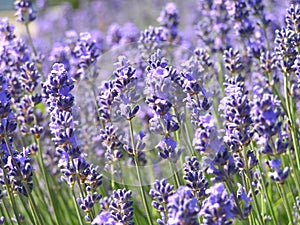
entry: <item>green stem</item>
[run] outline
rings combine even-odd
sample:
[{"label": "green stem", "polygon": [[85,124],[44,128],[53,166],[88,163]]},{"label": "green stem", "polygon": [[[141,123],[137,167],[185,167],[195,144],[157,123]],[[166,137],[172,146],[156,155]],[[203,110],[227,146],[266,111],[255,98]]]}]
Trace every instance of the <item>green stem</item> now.
[{"label": "green stem", "polygon": [[3,203],[4,207],[2,207],[2,204],[0,204],[1,212],[5,219],[5,221],[9,221],[11,225],[12,225],[14,224],[11,217],[9,212],[7,208],[4,203],[4,200]]},{"label": "green stem", "polygon": [[[35,47],[33,43],[32,37],[29,27],[29,23],[25,23],[26,32],[28,37],[28,40],[33,52],[35,57],[39,56],[38,55]],[[37,66],[37,68],[39,72],[42,76],[43,81],[45,81],[45,76],[41,67],[39,66]]]},{"label": "green stem", "polygon": [[289,221],[290,224],[293,224],[293,218],[289,204],[289,203],[286,197],[287,196],[284,188],[283,185],[279,184],[276,183],[277,188],[280,194],[282,199],[283,199],[283,202],[285,206],[286,211]]},{"label": "green stem", "polygon": [[19,198],[22,203],[23,207],[25,210],[27,214],[30,219],[31,222],[35,221],[34,220],[31,213],[30,212],[28,208],[28,204],[26,204],[24,200],[20,195]]},{"label": "green stem", "polygon": [[46,185],[47,190],[49,194],[50,202],[53,209],[55,219],[57,224],[60,225],[61,225],[61,221],[59,219],[58,215],[57,208],[54,203],[54,198],[53,193],[50,187],[48,177],[46,173],[44,163],[42,154],[41,149],[40,140],[41,139],[37,138],[37,142],[39,151],[39,159],[40,163],[38,164],[42,172]]},{"label": "green stem", "polygon": [[80,225],[84,225],[84,223],[80,214],[80,212],[78,204],[76,200],[76,196],[75,194],[74,187],[73,185],[71,189],[72,195],[73,203],[75,207],[77,215]]},{"label": "green stem", "polygon": [[7,177],[6,170],[3,168],[2,170],[3,172],[6,189],[8,193],[9,199],[11,203],[13,210],[14,213],[18,224],[20,225],[21,224],[19,218],[19,214],[15,200],[12,191],[11,193],[11,188],[9,187]]},{"label": "green stem", "polygon": [[243,147],[243,156],[245,164],[246,176],[246,181],[248,184],[248,188],[250,188],[250,189],[256,210],[257,214],[258,214],[257,218],[260,223],[261,224],[265,224],[261,214],[261,212],[259,208],[259,204],[258,204],[257,200],[253,187],[251,183],[251,179],[249,167],[248,166],[247,154],[246,150],[247,151],[245,147]]},{"label": "green stem", "polygon": [[[278,225],[278,224],[273,208],[272,202],[270,200],[267,189],[266,187],[264,178],[262,174],[262,170],[261,166],[258,166],[260,173],[261,183],[263,190],[263,191],[265,194],[268,206],[268,208],[270,211],[272,218],[273,223],[274,225]],[[261,156],[258,152],[258,157],[260,164],[261,165],[262,165],[262,161]]]},{"label": "green stem", "polygon": [[169,161],[170,168],[173,175],[173,177],[175,185],[176,190],[180,185],[180,183],[178,175],[175,168],[174,169],[174,165],[173,163]]},{"label": "green stem", "polygon": [[151,225],[153,225],[152,219],[149,207],[147,203],[147,201],[145,193],[144,185],[143,185],[140,172],[137,159],[137,153],[135,148],[134,137],[132,121],[130,120],[128,120],[130,128],[130,134],[131,144],[133,149],[134,157],[133,155],[134,161],[134,162],[138,178],[139,184],[139,186],[143,203],[145,208],[146,214],[148,220],[148,224]]},{"label": "green stem", "polygon": [[[42,225],[43,223],[41,222],[42,220],[39,213],[38,212],[35,202],[27,185],[26,181],[24,181],[23,184],[29,199],[31,206],[32,204],[33,210],[33,214],[35,218],[38,223],[36,223]],[[7,134],[4,135],[4,140],[10,155],[16,167],[19,174],[22,175],[22,173],[13,155],[13,153],[11,147],[10,147],[8,139]]]},{"label": "green stem", "polygon": [[294,118],[294,116],[292,110],[292,99],[290,98],[289,91],[289,76],[287,72],[285,72],[284,75],[284,86],[285,100],[287,111],[288,117],[290,121],[290,125],[289,123],[291,130],[292,140],[295,152],[297,167],[299,171],[300,169],[300,161],[299,150],[299,146],[297,142],[298,141],[297,138],[296,133],[297,135],[296,124]]}]

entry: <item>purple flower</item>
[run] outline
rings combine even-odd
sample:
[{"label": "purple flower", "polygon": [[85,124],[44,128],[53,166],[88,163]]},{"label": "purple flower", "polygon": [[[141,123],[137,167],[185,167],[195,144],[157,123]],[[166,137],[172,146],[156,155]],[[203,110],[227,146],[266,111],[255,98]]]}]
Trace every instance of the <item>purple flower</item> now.
[{"label": "purple flower", "polygon": [[199,211],[200,210],[197,199],[194,197],[194,193],[193,192],[190,188],[182,186],[180,186],[176,192],[168,198],[168,225],[197,225],[198,223],[196,218]]},{"label": "purple flower", "polygon": [[[17,127],[14,114],[11,108],[11,98],[8,92],[8,83],[6,78],[0,73],[0,87],[1,85],[0,94],[0,133],[1,153],[0,167],[1,175],[1,181],[4,185],[5,182],[13,190],[27,196],[29,193],[26,191],[32,191],[33,187],[33,168],[31,165],[31,161],[29,157],[29,152],[26,152],[25,149],[21,152],[16,151],[13,146],[14,136],[15,131]],[[6,176],[4,179],[4,174],[3,170],[7,171],[6,172]]]},{"label": "purple flower", "polygon": [[32,0],[16,0],[14,4],[15,4],[15,9],[18,11],[14,14],[17,16],[17,21],[20,22],[24,23],[26,24],[35,20],[36,18],[36,12],[33,8],[32,3],[33,5]]},{"label": "purple flower", "polygon": [[103,211],[99,213],[92,222],[92,225],[120,225],[123,223],[117,223],[115,219],[113,217],[111,213],[112,212],[107,211]]},{"label": "purple flower", "polygon": [[274,159],[270,161],[267,161],[267,165],[274,171],[268,173],[270,178],[275,181],[281,184],[283,184],[286,178],[288,177],[289,173],[289,168],[287,167],[285,167],[282,171],[281,167],[281,163],[280,159]]},{"label": "purple flower", "polygon": [[203,221],[203,225],[219,225],[226,224],[234,218],[234,207],[232,197],[228,196],[227,190],[225,188],[223,183],[218,183],[206,190],[206,194],[210,196],[209,197],[203,201],[203,204],[200,212],[199,215],[204,217]]},{"label": "purple flower", "polygon": [[[250,114],[251,106],[245,90],[244,85],[243,79],[240,74],[238,76],[227,80],[225,84],[225,91],[227,95],[224,99],[224,112],[223,116],[225,120],[224,124],[225,126],[225,132],[224,141],[229,147],[231,151],[241,151],[242,147],[248,145],[250,141],[252,134],[250,131],[250,127],[252,120]],[[233,69],[234,72],[237,69]]]},{"label": "purple flower", "polygon": [[168,197],[174,194],[174,186],[169,184],[167,180],[165,179],[164,179],[160,181],[156,180],[153,185],[154,189],[151,189],[149,193],[149,195],[153,198],[152,205],[160,214],[161,218],[156,220],[159,225],[167,225],[167,216],[168,208],[167,209],[168,202]]},{"label": "purple flower", "polygon": [[166,4],[164,8],[161,12],[159,18],[157,19],[161,26],[167,29],[169,34],[168,35],[169,37],[167,38],[171,41],[174,41],[176,38],[178,34],[178,30],[177,32],[179,21],[179,14],[177,8],[175,4],[171,2],[170,2]]},{"label": "purple flower", "polygon": [[117,189],[119,190],[114,190],[112,196],[112,200],[110,203],[109,209],[113,218],[114,218],[116,222],[123,224],[132,225],[134,224],[133,219],[133,208],[132,193],[130,190],[128,191],[125,189]]},{"label": "purple flower", "polygon": [[198,199],[201,199],[206,195],[205,192],[208,186],[208,182],[205,177],[200,167],[200,163],[195,156],[190,158],[188,157],[186,158],[186,162],[184,165],[184,179],[187,183],[187,187],[191,188]]}]

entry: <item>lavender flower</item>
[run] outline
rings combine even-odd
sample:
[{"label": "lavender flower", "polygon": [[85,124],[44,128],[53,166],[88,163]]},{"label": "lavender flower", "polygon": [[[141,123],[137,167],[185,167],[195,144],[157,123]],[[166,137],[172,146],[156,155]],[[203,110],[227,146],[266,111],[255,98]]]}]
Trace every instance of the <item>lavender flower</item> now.
[{"label": "lavender flower", "polygon": [[107,44],[112,47],[116,47],[117,46],[135,42],[138,41],[139,35],[139,31],[137,27],[132,23],[131,22],[127,22],[122,26],[116,23],[114,23],[109,26],[106,38]]},{"label": "lavender flower", "polygon": [[33,168],[31,165],[31,161],[29,157],[30,152],[26,152],[25,149],[21,152],[14,150],[13,145],[13,138],[17,125],[15,121],[15,117],[13,112],[11,108],[10,97],[8,90],[8,84],[6,78],[0,73],[0,87],[1,85],[0,94],[0,127],[1,137],[0,139],[2,147],[1,154],[1,160],[0,164],[1,168],[1,179],[3,184],[8,183],[8,186],[12,188],[12,190],[20,193],[27,196],[29,194],[28,191],[31,192],[33,188]]},{"label": "lavender flower", "polygon": [[[288,142],[286,141],[287,135],[282,129],[282,122],[278,121],[281,114],[280,103],[275,96],[269,94],[265,94],[262,96],[258,96],[254,100],[254,105],[251,110],[251,115],[253,119],[254,125],[254,129],[257,133],[259,135],[255,137],[259,144],[263,145],[262,152],[265,154],[273,155],[280,154],[286,151],[288,146]],[[269,142],[273,136],[277,134],[279,135],[275,142],[275,146],[271,147]]]},{"label": "lavender flower", "polygon": [[187,157],[186,159],[186,163],[184,165],[184,179],[187,183],[187,187],[191,188],[193,190],[194,194],[198,199],[202,199],[206,195],[205,192],[208,187],[208,182],[200,168],[200,164],[196,157],[190,157],[192,158]]},{"label": "lavender flower", "polygon": [[83,183],[93,191],[102,184],[102,176],[94,166],[89,164],[82,155],[82,151],[76,139],[75,132],[75,127],[72,112],[72,108],[74,105],[74,96],[70,93],[74,86],[73,84],[74,80],[65,69],[63,64],[58,63],[53,65],[52,70],[48,77],[47,81],[43,85],[43,96],[48,107],[51,121],[49,125],[53,137],[52,139],[55,144],[57,152],[60,156],[59,166],[63,175],[62,179],[70,184],[70,186],[73,186],[75,181],[75,176],[79,176],[82,184]]},{"label": "lavender flower", "polygon": [[279,184],[283,184],[287,177],[288,177],[289,173],[289,169],[290,168],[286,167],[282,170],[280,167],[281,166],[281,162],[280,159],[274,159],[270,161],[267,161],[267,165],[273,170],[274,170],[273,172],[269,172],[269,175],[271,179],[279,183]]},{"label": "lavender flower", "polygon": [[33,8],[32,3],[33,5],[32,0],[15,0],[15,8],[17,11],[15,15],[17,16],[17,21],[20,22],[24,23],[26,24],[35,20],[36,18],[36,12]]},{"label": "lavender flower", "polygon": [[223,183],[218,183],[206,190],[206,192],[209,196],[208,198],[204,200],[201,210],[199,214],[199,215],[204,217],[203,222],[204,225],[215,225],[230,224],[231,221],[234,217],[234,207],[232,199],[232,197],[228,195]]},{"label": "lavender flower", "polygon": [[164,8],[161,12],[159,18],[157,19],[161,26],[167,29],[168,31],[168,39],[169,41],[173,41],[177,38],[178,34],[178,30],[179,18],[179,14],[177,8],[175,4],[171,2],[170,2],[166,4]]},{"label": "lavender flower", "polygon": [[119,225],[123,224],[121,223],[116,222],[116,221],[113,217],[111,213],[112,212],[107,211],[103,211],[99,213],[92,222],[92,225]]},{"label": "lavender flower", "polygon": [[231,79],[227,79],[227,83],[225,83],[225,90],[228,96],[224,98],[225,102],[224,114],[223,116],[225,119],[224,125],[225,125],[226,134],[224,138],[224,142],[228,145],[231,151],[241,151],[241,148],[248,145],[252,134],[250,132],[250,125],[252,121],[250,115],[250,108],[251,110],[249,99],[248,101],[247,93],[244,89],[244,84],[243,79],[240,74],[236,77]]},{"label": "lavender flower", "polygon": [[119,190],[114,190],[112,196],[112,200],[110,204],[109,208],[111,212],[112,216],[115,220],[116,221],[125,225],[132,225],[134,224],[133,219],[133,209],[132,192],[125,189],[117,189]]},{"label": "lavender flower", "polygon": [[231,39],[229,34],[232,26],[228,12],[227,12],[225,4],[226,0],[216,1],[205,0],[203,1],[199,1],[199,19],[197,19],[196,33],[202,45],[207,46],[213,51],[211,52],[221,51],[230,47],[230,39]]},{"label": "lavender flower", "polygon": [[164,179],[160,181],[156,180],[153,185],[154,189],[150,189],[149,195],[153,198],[152,205],[160,214],[161,218],[156,220],[159,225],[167,225],[168,215],[167,216],[168,208],[167,209],[168,202],[168,198],[174,194],[174,186],[169,184],[167,180],[165,179]]},{"label": "lavender flower", "polygon": [[193,192],[190,188],[182,186],[180,186],[176,192],[168,198],[168,225],[182,225],[180,224],[186,225],[191,224],[189,225],[194,225],[198,224],[196,217],[200,210],[197,199],[194,197],[194,193]]},{"label": "lavender flower", "polygon": [[76,64],[77,69],[74,75],[75,79],[83,76],[87,71],[97,60],[100,54],[100,49],[98,45],[97,44],[96,40],[92,39],[92,37],[90,33],[86,32],[84,33],[80,33],[79,37],[73,49],[72,50],[72,55],[74,58],[74,64]]}]

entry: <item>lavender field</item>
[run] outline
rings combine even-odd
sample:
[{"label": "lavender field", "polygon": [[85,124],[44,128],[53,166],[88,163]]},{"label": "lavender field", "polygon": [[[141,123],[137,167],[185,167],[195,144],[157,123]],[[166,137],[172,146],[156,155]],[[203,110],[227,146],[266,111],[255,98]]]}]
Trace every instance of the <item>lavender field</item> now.
[{"label": "lavender field", "polygon": [[98,0],[65,2],[40,0],[16,0],[9,11],[0,11],[0,224],[15,225],[182,225],[300,225],[300,0],[176,0],[172,2],[155,0]]}]

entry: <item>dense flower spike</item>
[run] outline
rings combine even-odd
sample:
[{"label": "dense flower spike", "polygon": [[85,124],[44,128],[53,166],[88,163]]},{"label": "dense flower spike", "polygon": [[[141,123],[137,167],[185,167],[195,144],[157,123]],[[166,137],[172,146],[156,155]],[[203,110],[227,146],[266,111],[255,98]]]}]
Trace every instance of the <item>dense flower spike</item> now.
[{"label": "dense flower spike", "polygon": [[111,213],[112,212],[106,211],[102,211],[102,212],[98,214],[92,222],[92,225],[119,225],[123,224],[121,223],[116,222],[116,221],[113,217]]},{"label": "dense flower spike", "polygon": [[114,190],[112,196],[112,200],[109,207],[112,216],[115,220],[116,221],[125,225],[132,225],[134,224],[133,219],[133,209],[132,192],[125,189],[117,189],[119,190]]},{"label": "dense flower spike", "polygon": [[35,20],[36,19],[36,15],[37,13],[33,7],[33,3],[32,0],[16,0],[15,3],[15,8],[17,11],[15,15],[17,16],[17,21],[20,22],[24,23],[26,24]]},{"label": "dense flower spike", "polygon": [[167,208],[168,202],[168,198],[174,194],[174,186],[169,184],[167,180],[165,179],[164,179],[160,181],[156,180],[153,185],[154,189],[151,189],[149,195],[153,198],[152,205],[160,214],[161,218],[156,220],[159,225],[167,225],[168,216],[168,206]]},{"label": "dense flower spike", "polygon": [[281,184],[283,184],[285,180],[288,176],[289,172],[289,168],[287,167],[286,166],[283,170],[279,167],[281,166],[281,162],[280,159],[274,159],[270,161],[267,161],[267,165],[273,170],[275,171],[273,172],[269,172],[269,175],[271,179]]},{"label": "dense flower spike", "polygon": [[205,192],[208,187],[208,182],[200,168],[200,162],[196,160],[198,159],[195,157],[190,157],[192,158],[186,157],[186,162],[184,166],[184,177],[183,177],[187,183],[187,186],[192,189],[195,195],[198,199],[202,199],[204,198],[206,194]]},{"label": "dense flower spike", "polygon": [[161,26],[167,29],[168,31],[168,39],[169,41],[173,41],[177,38],[178,34],[179,17],[179,14],[177,8],[175,4],[171,2],[170,2],[166,4],[164,9],[162,10],[158,19],[157,19]]},{"label": "dense flower spike", "polygon": [[206,191],[206,192],[209,196],[208,198],[204,200],[203,205],[199,214],[200,215],[204,217],[203,224],[206,225],[213,225],[230,224],[230,222],[234,217],[234,207],[232,199],[232,197],[228,195],[227,191],[222,183],[217,183]]},{"label": "dense flower spike", "polygon": [[93,39],[90,33],[86,32],[84,33],[80,33],[77,41],[73,49],[72,50],[72,55],[75,62],[73,63],[76,65],[77,69],[74,76],[75,78],[79,78],[85,75],[85,74],[88,70],[97,60],[100,54],[100,49],[98,45],[97,44],[96,40]]},{"label": "dense flower spike", "polygon": [[[228,78],[225,84],[225,91],[228,97],[225,97],[224,108],[225,128],[226,134],[224,138],[224,142],[228,145],[231,151],[241,151],[242,146],[248,146],[251,136],[250,129],[250,125],[252,121],[250,115],[251,106],[247,96],[247,92],[244,89],[244,85],[243,78],[239,75],[231,79]],[[236,69],[232,70],[236,72]]]},{"label": "dense flower spike", "polygon": [[[275,155],[280,154],[286,152],[288,145],[288,141],[287,143],[288,136],[282,128],[282,122],[278,121],[281,114],[280,103],[275,96],[269,94],[265,94],[262,96],[258,96],[254,100],[254,104],[251,110],[251,115],[253,119],[254,125],[254,129],[258,135],[257,139],[259,144],[263,146],[261,150],[264,154]],[[273,136],[277,135],[278,133],[278,137],[275,141],[275,146],[271,147],[270,143]]]},{"label": "dense flower spike", "polygon": [[196,217],[199,212],[200,208],[192,190],[188,187],[180,186],[176,192],[168,198],[168,225],[177,225],[184,224],[197,225],[198,223]]},{"label": "dense flower spike", "polygon": [[10,96],[8,92],[8,83],[5,77],[1,73],[0,75],[0,128],[0,139],[2,147],[1,154],[1,160],[0,164],[1,168],[1,179],[2,185],[7,184],[9,188],[22,194],[27,196],[29,190],[31,193],[33,186],[33,168],[31,165],[31,160],[29,157],[30,152],[26,152],[25,149],[19,152],[14,150],[13,143],[13,139],[17,126],[14,114],[11,108]]}]

